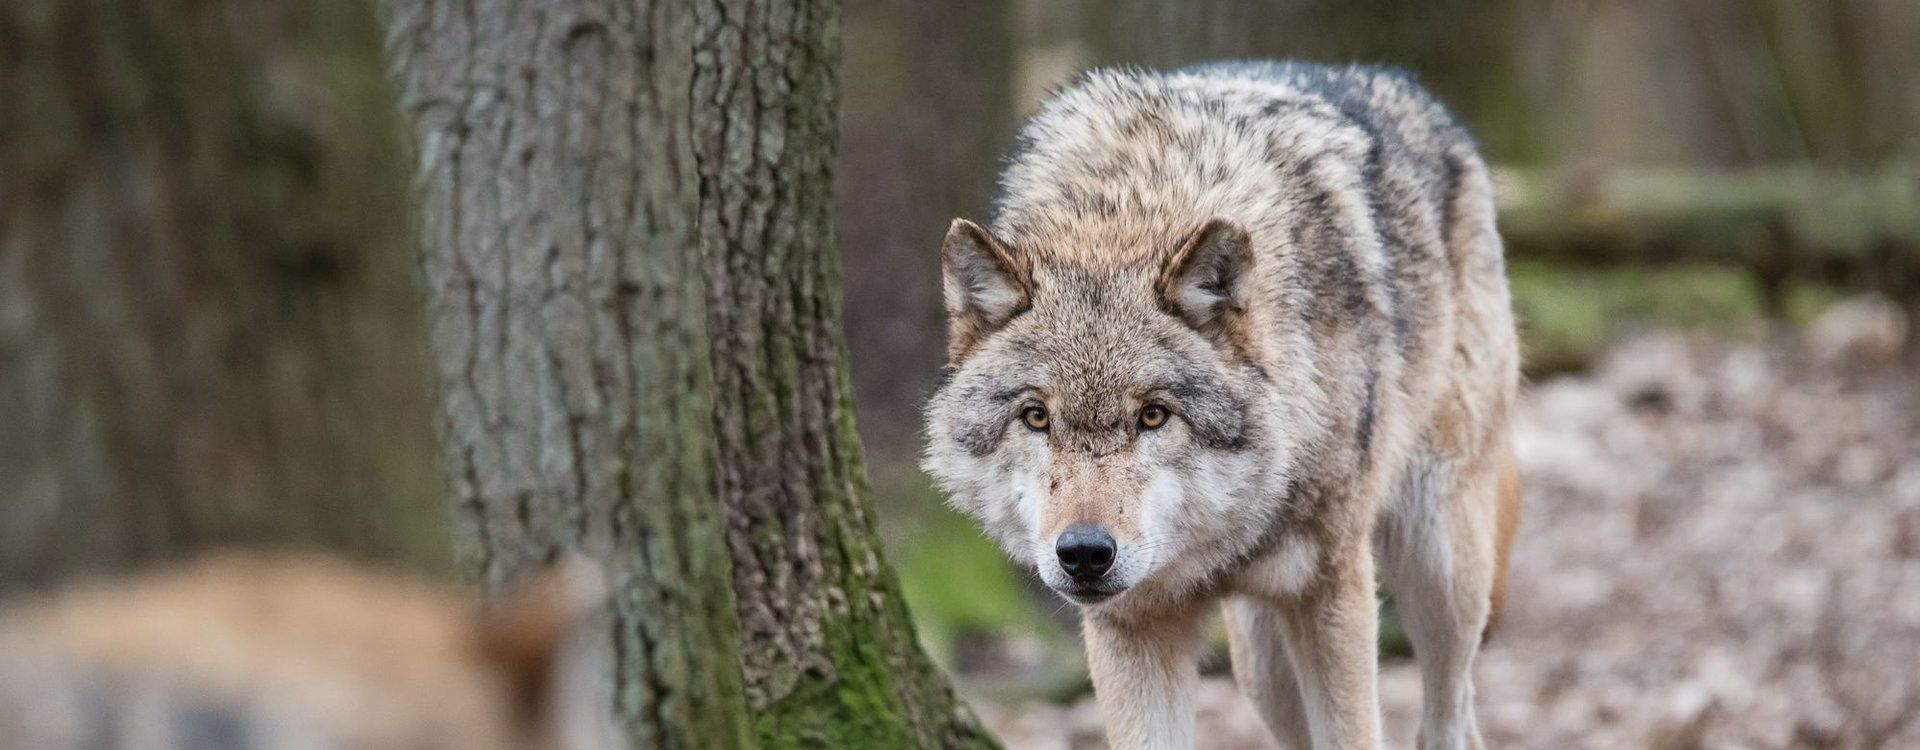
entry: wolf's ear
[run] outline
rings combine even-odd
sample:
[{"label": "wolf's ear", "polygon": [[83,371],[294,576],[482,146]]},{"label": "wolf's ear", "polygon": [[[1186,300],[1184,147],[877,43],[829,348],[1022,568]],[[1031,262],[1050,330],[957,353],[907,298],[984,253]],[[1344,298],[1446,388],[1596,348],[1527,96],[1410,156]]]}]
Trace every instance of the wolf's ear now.
[{"label": "wolf's ear", "polygon": [[1163,309],[1220,344],[1243,350],[1248,341],[1244,317],[1247,277],[1253,263],[1250,235],[1242,228],[1227,220],[1214,218],[1195,230],[1184,239],[1175,253],[1168,258],[1158,278],[1157,287]]},{"label": "wolf's ear", "polygon": [[1029,307],[1031,282],[1025,267],[1008,247],[985,229],[965,219],[955,219],[944,240],[942,256],[944,300],[949,319],[949,355],[957,361],[982,338]]},{"label": "wolf's ear", "polygon": [[479,623],[479,653],[506,677],[516,704],[524,713],[524,718],[545,720],[556,707],[553,702],[567,698],[570,686],[560,684],[562,660],[570,637],[586,619],[604,608],[612,590],[599,569],[582,557],[570,557],[518,583],[504,601],[486,612]]}]

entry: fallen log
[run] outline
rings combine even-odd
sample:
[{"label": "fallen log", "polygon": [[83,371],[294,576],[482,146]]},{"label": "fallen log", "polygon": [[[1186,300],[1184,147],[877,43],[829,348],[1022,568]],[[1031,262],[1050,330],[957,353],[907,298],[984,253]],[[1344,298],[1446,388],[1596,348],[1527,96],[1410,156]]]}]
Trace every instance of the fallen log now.
[{"label": "fallen log", "polygon": [[1880,292],[1902,302],[1911,315],[1920,314],[1920,165],[1897,164],[1870,171],[1833,170],[1799,165],[1720,171],[1678,168],[1607,168],[1576,166],[1557,169],[1497,169],[1495,175],[1502,229],[1510,256],[1573,265],[1659,265],[1677,263],[1719,263],[1750,268],[1770,294],[1791,278]]}]

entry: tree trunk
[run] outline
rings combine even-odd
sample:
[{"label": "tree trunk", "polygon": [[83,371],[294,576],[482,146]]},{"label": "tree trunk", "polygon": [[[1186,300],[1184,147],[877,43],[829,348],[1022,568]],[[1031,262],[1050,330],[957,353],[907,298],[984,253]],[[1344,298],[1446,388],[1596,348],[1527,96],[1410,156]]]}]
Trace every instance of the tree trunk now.
[{"label": "tree trunk", "polygon": [[720,50],[720,60],[745,59],[744,66],[698,66],[694,83],[694,155],[700,177],[700,239],[707,252],[720,490],[729,510],[728,536],[742,632],[744,675],[759,734],[765,746],[888,747],[968,747],[989,744],[935,666],[921,653],[893,575],[884,563],[867,500],[842,335],[832,182],[838,18],[833,2],[724,2],[722,17],[746,18],[746,29],[704,28],[695,45]]},{"label": "tree trunk", "polygon": [[423,340],[404,219],[403,144],[384,80],[372,7],[357,2],[296,6],[181,1],[13,0],[0,7],[0,416],[0,589],[47,583],[59,576],[170,560],[216,544],[317,545],[431,566],[446,552]]},{"label": "tree trunk", "polygon": [[614,719],[635,748],[735,748],[749,744],[721,508],[713,487],[709,364],[691,132],[692,37],[701,20],[687,3],[571,2],[461,6],[425,0],[391,0],[389,47],[420,148],[417,189],[432,330],[442,394],[441,434],[450,469],[465,567],[496,587],[566,551],[580,551],[608,566],[615,585],[606,656]]},{"label": "tree trunk", "polygon": [[390,48],[419,138],[423,237],[444,400],[443,431],[471,563],[491,583],[564,550],[583,550],[614,569],[612,702],[628,736],[639,747],[817,746],[886,747],[984,745],[965,710],[916,647],[909,622],[878,551],[864,502],[839,338],[829,181],[833,142],[835,10],[831,2],[676,0],[639,5],[576,0],[533,7],[448,8],[431,0],[393,0]]}]

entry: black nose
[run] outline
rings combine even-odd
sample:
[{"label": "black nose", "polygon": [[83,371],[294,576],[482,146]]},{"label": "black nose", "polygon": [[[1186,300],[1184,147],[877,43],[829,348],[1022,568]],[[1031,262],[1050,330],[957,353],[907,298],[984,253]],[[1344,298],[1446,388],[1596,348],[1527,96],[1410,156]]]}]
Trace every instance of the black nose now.
[{"label": "black nose", "polygon": [[1056,545],[1056,553],[1062,570],[1075,579],[1084,582],[1090,582],[1102,576],[1111,568],[1115,555],[1115,544],[1113,539],[1106,531],[1091,525],[1077,524],[1068,527],[1059,538]]}]

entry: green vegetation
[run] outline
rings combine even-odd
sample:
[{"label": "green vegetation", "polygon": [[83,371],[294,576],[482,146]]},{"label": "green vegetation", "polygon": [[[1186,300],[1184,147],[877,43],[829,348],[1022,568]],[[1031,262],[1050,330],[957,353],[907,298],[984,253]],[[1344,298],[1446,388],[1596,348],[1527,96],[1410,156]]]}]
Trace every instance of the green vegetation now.
[{"label": "green vegetation", "polygon": [[950,664],[959,640],[968,633],[1013,634],[1052,638],[1060,631],[1041,610],[1022,579],[1027,575],[1013,564],[994,541],[986,537],[976,523],[946,507],[939,494],[917,475],[891,496],[902,516],[912,513],[912,518],[896,519],[898,528],[888,528],[889,555],[896,563],[901,585],[924,648],[943,664]]}]

